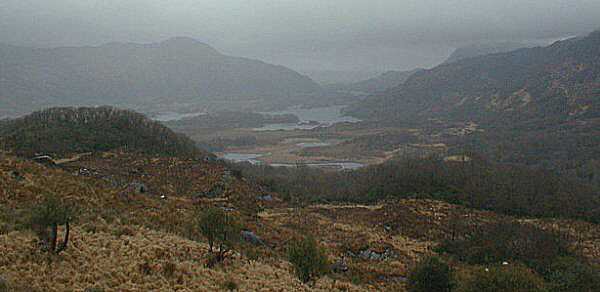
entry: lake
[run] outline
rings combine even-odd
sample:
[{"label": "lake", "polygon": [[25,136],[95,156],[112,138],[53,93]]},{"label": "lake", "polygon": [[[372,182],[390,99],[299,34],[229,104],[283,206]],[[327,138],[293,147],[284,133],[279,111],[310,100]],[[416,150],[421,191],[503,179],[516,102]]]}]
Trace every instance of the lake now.
[{"label": "lake", "polygon": [[236,163],[243,162],[248,162],[252,164],[259,165],[263,163],[257,159],[265,155],[261,154],[243,153],[224,153],[222,157],[223,159],[231,161]]},{"label": "lake", "polygon": [[207,114],[205,112],[191,113],[186,113],[166,112],[159,112],[161,113],[152,114],[150,115],[152,119],[160,122],[175,121],[180,120],[186,118],[194,117]]},{"label": "lake", "polygon": [[[333,162],[310,162],[302,164],[309,167],[313,167],[330,169],[343,170],[353,170],[358,169],[366,165],[360,163],[354,162]],[[264,163],[257,159],[270,154],[244,153],[224,153],[221,158],[237,163],[248,162],[255,165],[260,165]],[[269,166],[278,167],[295,167],[298,165],[295,163],[273,163]]]},{"label": "lake", "polygon": [[[257,131],[294,130],[301,129],[308,130],[324,126],[330,126],[336,123],[347,122],[353,123],[361,121],[360,120],[352,117],[342,115],[342,111],[345,106],[332,106],[326,107],[305,109],[298,107],[296,107],[281,111],[267,112],[261,112],[261,114],[277,115],[288,114],[296,115],[300,119],[300,123],[273,124],[269,124],[262,127],[253,129]],[[312,121],[317,123],[308,123]]]}]

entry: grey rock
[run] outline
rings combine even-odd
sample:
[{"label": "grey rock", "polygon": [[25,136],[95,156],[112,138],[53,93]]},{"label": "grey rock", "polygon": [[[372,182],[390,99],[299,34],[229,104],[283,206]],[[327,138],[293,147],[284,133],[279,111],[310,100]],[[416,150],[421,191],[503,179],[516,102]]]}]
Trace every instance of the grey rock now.
[{"label": "grey rock", "polygon": [[56,163],[52,157],[48,155],[42,155],[40,156],[39,156],[32,158],[32,160],[38,163],[48,166],[55,166],[56,164]]},{"label": "grey rock", "polygon": [[366,260],[381,261],[389,259],[393,257],[394,257],[394,253],[391,249],[386,249],[384,253],[377,252],[370,249],[367,249],[360,252],[356,256],[362,259]]},{"label": "grey rock", "polygon": [[344,259],[341,259],[332,264],[331,269],[334,273],[343,273],[348,271],[349,269]]},{"label": "grey rock", "polygon": [[148,192],[148,188],[145,184],[135,182],[137,183],[133,183],[129,184],[129,188],[130,188],[135,192],[139,194],[144,194]]},{"label": "grey rock", "polygon": [[236,210],[235,208],[229,207],[221,207],[222,210],[226,212],[232,212]]},{"label": "grey rock", "polygon": [[266,194],[265,195],[259,196],[257,198],[258,200],[263,201],[269,201],[267,202],[273,201],[273,199],[272,195]]},{"label": "grey rock", "polygon": [[260,237],[257,236],[254,232],[246,230],[241,231],[241,233],[242,238],[245,240],[245,241],[255,245],[265,245],[265,244]]}]

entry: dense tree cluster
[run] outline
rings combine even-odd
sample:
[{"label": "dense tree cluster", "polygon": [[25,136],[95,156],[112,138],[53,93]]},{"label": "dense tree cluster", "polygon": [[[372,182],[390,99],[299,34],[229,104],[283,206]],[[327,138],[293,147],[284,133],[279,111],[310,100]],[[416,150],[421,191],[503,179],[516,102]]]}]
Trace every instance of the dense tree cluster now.
[{"label": "dense tree cluster", "polygon": [[189,156],[202,155],[201,151],[197,149],[193,141],[186,137],[175,133],[162,125],[147,118],[143,115],[131,111],[118,109],[111,107],[88,107],[74,108],[54,108],[33,113],[27,116],[2,123],[0,130],[0,146],[9,150],[14,150],[17,154],[28,156],[39,154],[63,155],[76,153],[120,149],[128,151],[159,155],[164,154],[180,156]]},{"label": "dense tree cluster", "polygon": [[335,172],[325,171],[302,166],[295,168],[278,168],[240,164],[231,167],[239,168],[243,175],[272,190],[278,192],[291,201],[358,202],[373,202],[384,199],[405,198],[431,198],[464,205],[473,208],[491,210],[505,214],[525,216],[578,218],[600,223],[600,205],[597,187],[562,177],[545,170],[523,166],[491,163],[473,156],[472,160],[465,162],[449,162],[439,157],[431,157],[427,159],[409,159],[392,161],[355,171]]}]

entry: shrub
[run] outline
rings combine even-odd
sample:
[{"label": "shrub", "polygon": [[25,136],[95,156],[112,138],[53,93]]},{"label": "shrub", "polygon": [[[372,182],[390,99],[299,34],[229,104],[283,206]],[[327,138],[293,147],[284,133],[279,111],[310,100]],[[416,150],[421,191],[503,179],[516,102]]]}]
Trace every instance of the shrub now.
[{"label": "shrub", "polygon": [[163,275],[167,278],[172,278],[175,274],[177,271],[177,265],[174,263],[170,261],[169,261],[165,263],[164,264],[162,268]]},{"label": "shrub", "polygon": [[9,290],[9,286],[7,280],[0,276],[0,292],[8,292]]},{"label": "shrub", "polygon": [[326,272],[328,264],[325,252],[318,245],[315,239],[309,236],[297,242],[293,242],[288,248],[288,259],[293,266],[298,277],[302,282],[306,283],[319,277]]},{"label": "shrub", "polygon": [[457,286],[455,290],[457,292],[540,292],[545,291],[543,279],[527,268],[522,266],[498,266],[489,268],[477,267],[464,277],[458,276]]},{"label": "shrub", "polygon": [[558,259],[552,264],[546,277],[549,283],[550,291],[562,292],[573,291],[587,292],[600,291],[600,271],[571,257],[563,257]]},{"label": "shrub", "polygon": [[[42,241],[45,247],[48,252],[58,254],[66,249],[68,242],[70,229],[69,225],[73,212],[66,204],[54,196],[52,195],[46,195],[42,202],[33,208],[31,216],[31,226],[34,231]],[[57,246],[58,228],[59,225],[65,225],[64,240]]]},{"label": "shrub", "polygon": [[487,224],[477,228],[474,232],[458,239],[445,241],[440,248],[457,256],[461,260],[473,264],[494,264],[506,261],[519,261],[541,273],[543,273],[556,258],[571,254],[568,248],[568,242],[558,234],[538,228],[534,226],[506,220]]},{"label": "shrub", "polygon": [[230,291],[234,291],[238,290],[238,284],[234,281],[230,279],[223,283],[223,286],[224,290]]},{"label": "shrub", "polygon": [[241,229],[235,218],[219,208],[212,207],[200,214],[198,225],[200,232],[207,240],[209,245],[209,249],[211,253],[213,252],[215,245],[218,246],[214,260],[216,262],[222,261],[232,246],[239,242]]},{"label": "shrub", "polygon": [[451,270],[447,263],[438,257],[432,256],[426,258],[417,265],[411,272],[409,276],[409,291],[416,292],[425,292],[450,291],[452,287],[451,282]]}]

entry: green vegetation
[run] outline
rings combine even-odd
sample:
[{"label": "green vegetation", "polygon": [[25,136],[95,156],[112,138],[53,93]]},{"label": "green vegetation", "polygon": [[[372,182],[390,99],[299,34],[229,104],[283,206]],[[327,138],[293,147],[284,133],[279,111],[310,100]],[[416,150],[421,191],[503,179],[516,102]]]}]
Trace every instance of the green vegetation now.
[{"label": "green vegetation", "polygon": [[545,277],[549,283],[549,291],[562,292],[574,291],[587,292],[600,291],[600,268],[587,265],[575,258],[571,257],[562,257],[556,259],[549,268]]},{"label": "green vegetation", "polygon": [[61,156],[79,153],[98,151],[106,151],[118,149],[156,155],[195,156],[204,155],[189,138],[175,133],[169,129],[156,122],[150,120],[143,115],[130,111],[107,107],[83,108],[54,108],[33,113],[27,116],[6,122],[0,129],[0,146],[23,156],[31,156],[39,154],[45,154]]},{"label": "green vegetation", "polygon": [[277,168],[244,164],[231,165],[245,176],[280,194],[290,202],[374,202],[387,199],[412,198],[425,198],[441,200],[474,208],[489,210],[506,214],[522,216],[575,218],[600,223],[600,199],[597,195],[599,191],[597,187],[559,176],[548,171],[536,168],[516,165],[491,163],[471,154],[472,160],[468,162],[447,162],[439,157],[430,157],[426,159],[402,159],[353,171],[339,172],[330,172],[306,167],[292,168]]},{"label": "green vegetation", "polygon": [[557,233],[540,229],[534,226],[510,221],[501,220],[496,222],[484,224],[456,239],[443,242],[441,249],[458,257],[459,260],[472,264],[496,264],[504,262],[521,262],[541,274],[546,274],[555,260],[565,256],[574,256],[569,249],[569,241]]},{"label": "green vegetation", "polygon": [[227,291],[237,291],[238,289],[238,284],[234,281],[230,279],[223,284],[223,288]]},{"label": "green vegetation", "polygon": [[527,268],[517,265],[511,265],[507,266],[496,266],[487,268],[481,267],[470,268],[467,272],[467,276],[458,275],[457,278],[464,278],[457,281],[457,287],[452,291],[461,292],[542,292],[546,291],[543,279],[538,276]]},{"label": "green vegetation", "polygon": [[0,292],[10,292],[8,282],[1,276],[0,277]]},{"label": "green vegetation", "polygon": [[438,257],[432,256],[424,259],[414,268],[409,276],[409,292],[448,292],[452,290],[451,277],[451,270],[447,263]]},{"label": "green vegetation", "polygon": [[210,253],[212,253],[215,246],[217,246],[215,257],[209,260],[209,267],[224,260],[231,247],[239,241],[240,237],[240,227],[237,221],[233,216],[228,214],[220,208],[212,207],[200,213],[198,224],[199,231],[208,241]]},{"label": "green vegetation", "polygon": [[302,282],[307,283],[318,278],[325,273],[328,266],[326,254],[318,245],[314,237],[308,236],[297,242],[292,242],[288,248],[288,259],[294,267],[297,276]]},{"label": "green vegetation", "polygon": [[[70,229],[69,224],[72,220],[73,213],[72,209],[53,195],[47,195],[42,202],[33,208],[31,218],[31,224],[32,228],[42,242],[46,250],[50,253],[59,254],[67,248],[68,244]],[[57,244],[58,226],[65,225],[64,240],[59,244]]]}]

